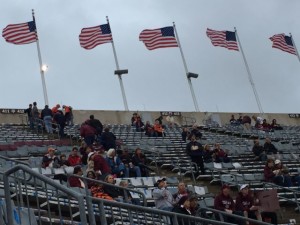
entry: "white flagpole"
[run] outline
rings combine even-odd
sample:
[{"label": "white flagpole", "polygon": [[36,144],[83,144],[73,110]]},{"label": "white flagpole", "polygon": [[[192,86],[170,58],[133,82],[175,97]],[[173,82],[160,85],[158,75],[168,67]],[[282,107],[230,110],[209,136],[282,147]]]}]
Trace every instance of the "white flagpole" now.
[{"label": "white flagpole", "polygon": [[[41,76],[42,84],[44,97],[45,105],[49,105],[47,91],[45,79],[45,73],[44,69],[42,69],[43,66],[41,54],[39,43],[38,35],[37,31],[37,27],[36,29],[37,41],[36,40],[37,48],[38,56],[40,68],[40,72]],[[35,17],[34,15],[34,11],[32,8],[32,12],[33,20],[36,27]]]},{"label": "white flagpole", "polygon": [[256,101],[260,114],[262,115],[264,114],[262,106],[260,102],[258,94],[256,89],[255,86],[250,70],[250,69],[247,62],[246,58],[244,54],[242,46],[238,36],[237,29],[235,28],[234,27],[235,31],[235,32],[238,44],[240,48],[241,53],[243,58],[248,75],[249,81],[253,90],[253,91]]},{"label": "white flagpole", "polygon": [[300,58],[299,53],[297,49],[296,45],[294,41],[291,33],[290,34],[290,35],[293,45],[295,49],[295,51],[299,61],[300,63]]},{"label": "white flagpole", "polygon": [[189,85],[190,89],[194,104],[196,112],[199,112],[199,108],[198,105],[194,91],[192,84],[191,79],[192,78],[188,77],[188,72],[189,74],[188,70],[187,65],[182,49],[179,38],[175,25],[175,22],[173,22],[173,26],[175,34],[180,51],[183,63],[185,69],[186,75]]},{"label": "white flagpole", "polygon": [[[122,74],[121,73],[117,73],[119,80],[121,90],[123,99],[124,106],[126,111],[129,111],[126,97],[125,92],[125,90],[123,85],[122,76],[121,78]],[[111,42],[113,50],[114,58],[115,58],[116,68],[117,71],[120,71],[118,60],[114,44],[114,43],[113,39]],[[110,27],[109,22],[108,16],[106,16],[107,22]],[[112,32],[111,33],[112,35]]]}]

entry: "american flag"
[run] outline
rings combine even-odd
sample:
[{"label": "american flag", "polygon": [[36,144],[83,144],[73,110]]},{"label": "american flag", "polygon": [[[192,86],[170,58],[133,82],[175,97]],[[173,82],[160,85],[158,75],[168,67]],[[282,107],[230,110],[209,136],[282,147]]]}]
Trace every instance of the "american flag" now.
[{"label": "american flag", "polygon": [[148,50],[152,50],[160,48],[177,47],[178,47],[178,44],[174,34],[174,28],[171,26],[167,27],[165,27],[157,29],[146,29],[141,32],[139,36],[139,40],[144,42],[144,43]]},{"label": "american flag", "polygon": [[22,44],[27,44],[32,43],[37,41],[38,39],[36,31],[36,26],[34,21],[31,21],[29,22],[17,24],[12,24],[8,25],[3,29],[2,34],[3,37],[7,42],[19,45]]},{"label": "american flag", "polygon": [[81,47],[82,47],[89,50],[90,49],[92,49],[97,46],[102,44],[111,42],[112,41],[112,37],[111,30],[109,24],[105,24],[101,25],[92,27],[84,28],[82,29],[80,35],[79,34],[79,39]]},{"label": "american flag", "polygon": [[269,39],[273,42],[272,47],[275,48],[276,48],[289,53],[292,54],[296,55],[296,53],[291,37],[287,36],[284,35],[286,34],[277,34],[273,36]]},{"label": "american flag", "polygon": [[224,47],[230,50],[240,51],[239,50],[237,43],[235,32],[227,31],[218,31],[207,28],[206,34],[210,39],[213,45],[216,46]]}]

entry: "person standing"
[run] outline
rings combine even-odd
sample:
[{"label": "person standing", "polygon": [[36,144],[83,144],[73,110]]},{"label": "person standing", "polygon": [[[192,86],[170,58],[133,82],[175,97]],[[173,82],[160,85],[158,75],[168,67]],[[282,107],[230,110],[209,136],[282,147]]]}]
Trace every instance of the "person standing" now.
[{"label": "person standing", "polygon": [[52,126],[52,115],[53,117],[51,109],[49,109],[48,105],[45,105],[45,108],[42,110],[41,114],[41,118],[44,122],[46,131],[47,131],[47,133],[51,134],[53,133]]},{"label": "person standing", "polygon": [[29,126],[30,126],[30,129],[33,129],[34,127],[33,121],[32,108],[32,104],[29,104],[29,107],[26,109],[25,109],[24,113],[27,113]]}]

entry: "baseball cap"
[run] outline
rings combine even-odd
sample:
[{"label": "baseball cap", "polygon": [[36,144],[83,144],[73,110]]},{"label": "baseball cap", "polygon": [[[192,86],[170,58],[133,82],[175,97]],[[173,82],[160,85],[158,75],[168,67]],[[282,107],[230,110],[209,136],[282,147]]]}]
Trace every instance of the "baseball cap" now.
[{"label": "baseball cap", "polygon": [[278,159],[276,159],[274,163],[276,164],[280,164],[282,162]]},{"label": "baseball cap", "polygon": [[247,184],[242,184],[240,187],[240,191],[250,186]]}]

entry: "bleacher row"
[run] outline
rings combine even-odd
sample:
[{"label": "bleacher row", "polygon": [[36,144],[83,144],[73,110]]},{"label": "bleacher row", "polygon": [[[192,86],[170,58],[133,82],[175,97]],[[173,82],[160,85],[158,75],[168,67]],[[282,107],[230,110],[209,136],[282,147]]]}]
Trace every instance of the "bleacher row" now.
[{"label": "bleacher row", "polygon": [[[245,132],[238,133],[233,133],[228,126],[224,128],[215,128],[203,127],[202,130],[203,135],[200,141],[203,144],[207,144],[212,145],[216,143],[220,143],[223,149],[229,150],[229,154],[232,159],[232,163],[213,163],[205,164],[208,173],[204,175],[199,175],[196,179],[202,179],[207,178],[222,183],[227,183],[234,186],[241,183],[246,183],[257,184],[257,188],[262,188],[261,183],[263,179],[262,174],[264,163],[255,162],[251,152],[252,142],[247,138],[266,138],[267,134],[256,136],[259,133],[255,131],[247,132],[251,136],[244,136]],[[153,165],[158,166],[158,172],[162,169],[177,173],[184,176],[190,176],[196,172],[195,167],[191,165],[191,161],[185,150],[186,143],[181,140],[181,128],[178,126],[166,128],[166,137],[158,138],[147,137],[142,132],[137,132],[129,125],[110,125],[117,138],[123,141],[124,147],[133,151],[137,147],[141,148]],[[37,166],[41,159],[32,155],[41,155],[45,153],[47,144],[56,145],[53,141],[46,142],[42,140],[37,139],[43,146],[27,144],[18,146],[17,149],[8,147],[6,150],[6,156],[16,158],[28,156],[30,168],[37,168],[33,170],[48,177],[63,172],[52,170],[43,170]],[[298,159],[298,137],[297,135],[298,127],[288,128],[288,132],[295,136],[287,138],[284,136],[273,139],[281,154],[283,163],[289,167],[291,172],[297,173],[300,166]],[[151,193],[156,178],[129,178],[131,184],[136,190],[143,191],[149,201],[153,201]],[[205,195],[210,192],[206,187],[188,186],[201,196],[200,206],[211,207],[212,201],[211,195]],[[2,160],[3,171],[8,169],[17,163],[12,163]],[[69,129],[74,137],[78,135],[78,127],[74,126]],[[55,146],[62,152],[66,152],[71,149],[65,145],[59,146]],[[65,169],[64,173],[71,173],[72,169]],[[7,144],[2,150],[11,145]],[[287,133],[284,129],[281,134]],[[178,180],[172,184],[174,185],[179,181]],[[44,192],[43,196],[48,196]]]}]

